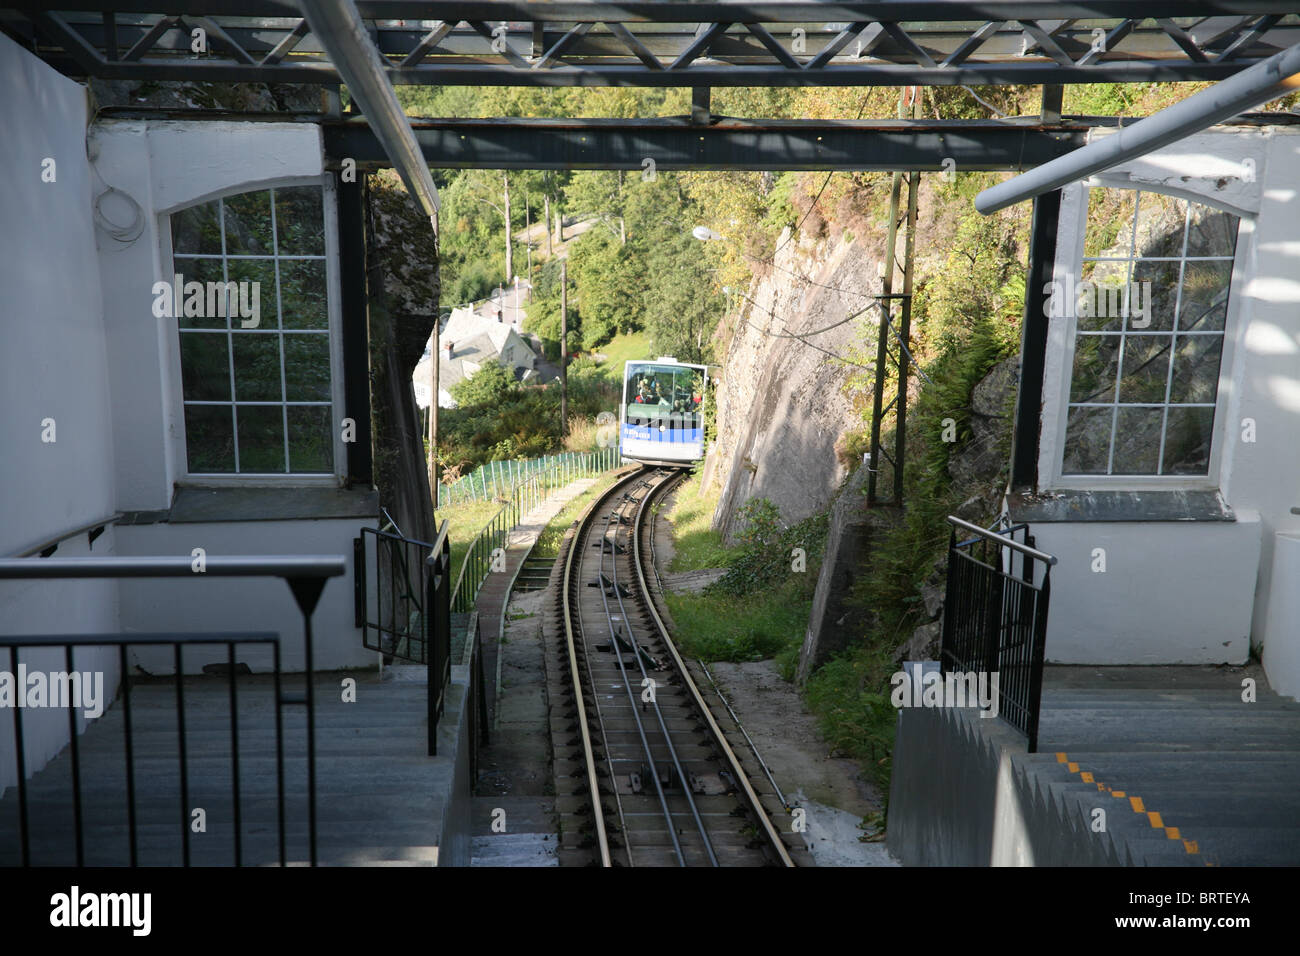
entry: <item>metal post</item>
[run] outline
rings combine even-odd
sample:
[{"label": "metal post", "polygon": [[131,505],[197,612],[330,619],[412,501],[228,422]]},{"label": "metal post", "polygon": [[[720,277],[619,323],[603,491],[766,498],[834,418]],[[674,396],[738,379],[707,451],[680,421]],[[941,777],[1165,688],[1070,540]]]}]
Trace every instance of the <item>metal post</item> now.
[{"label": "metal post", "polygon": [[[909,192],[904,249],[902,304],[898,333],[899,345],[896,421],[894,503],[901,507],[904,502],[904,472],[905,458],[911,304],[914,269],[914,251],[920,177],[919,171],[909,174]],[[916,100],[916,114],[919,118],[919,95]]]},{"label": "metal post", "polygon": [[567,260],[563,260],[561,266],[561,329],[560,352],[561,400],[560,406],[561,418],[561,436],[567,436]]},{"label": "metal post", "polygon": [[885,376],[887,371],[888,337],[895,253],[902,173],[896,171],[892,178],[888,225],[885,249],[884,273],[882,277],[880,304],[881,313],[874,373],[873,406],[867,498],[869,507],[877,503],[877,481],[881,458],[880,434],[883,411],[883,393]]}]

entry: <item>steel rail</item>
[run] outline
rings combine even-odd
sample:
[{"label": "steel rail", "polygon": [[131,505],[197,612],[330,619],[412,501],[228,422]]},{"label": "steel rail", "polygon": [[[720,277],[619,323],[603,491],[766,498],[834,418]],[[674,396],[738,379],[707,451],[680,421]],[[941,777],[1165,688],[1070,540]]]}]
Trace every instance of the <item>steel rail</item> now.
[{"label": "steel rail", "polygon": [[[683,792],[693,818],[704,842],[705,850],[712,866],[719,866],[716,853],[691,790],[690,784],[670,734],[656,695],[652,695],[652,702],[668,751],[683,787]],[[639,501],[636,513],[633,517],[633,540],[629,542],[635,550],[635,534],[643,519],[645,502],[676,482],[679,478],[669,474],[656,483],[649,486],[645,496]],[[624,621],[628,621],[628,614],[618,587],[617,564],[615,560],[612,578],[614,594]],[[643,680],[652,680],[647,673],[644,662],[636,649],[635,636],[631,635],[634,655]],[[651,600],[643,578],[638,583],[647,605]],[[615,528],[615,541],[618,536]],[[627,504],[634,503],[628,499]]]},{"label": "steel rail", "polygon": [[[591,734],[582,693],[582,684],[578,667],[570,596],[574,555],[580,551],[579,545],[594,512],[594,507],[584,515],[576,532],[571,539],[566,555],[561,584],[563,621],[568,652],[570,674],[587,770],[588,786],[592,804],[592,814],[596,830],[596,837],[602,867],[612,867],[608,837],[605,826],[595,760],[591,740]],[[634,472],[627,481],[638,474]],[[618,487],[624,482],[620,482],[613,487]]]},{"label": "steel rail", "polygon": [[[608,536],[613,514],[607,512],[603,532],[598,570],[598,582],[610,637],[612,654],[618,666],[644,753],[653,777],[655,789],[679,865],[686,866],[685,857],[674,824],[673,813],[658,775],[654,752],[646,734],[637,704],[637,696],[628,677],[606,590],[599,578],[604,572],[605,543],[609,543],[612,562],[611,585],[617,597],[617,525],[612,539]],[[653,702],[665,741],[670,751],[679,776],[684,782],[685,778],[656,699]],[[637,660],[643,679],[647,678],[630,622],[620,600],[620,611],[627,630],[632,655]],[[697,812],[694,816],[706,843],[711,861],[717,863]],[[633,477],[645,481],[645,469],[633,473]],[[614,510],[621,513],[622,504],[617,504]],[[624,504],[628,501],[628,492],[623,493]],[[614,497],[612,491],[603,500]]]},{"label": "steel rail", "polygon": [[[697,685],[691,677],[650,595],[646,582],[640,550],[640,532],[642,512],[656,494],[652,493],[643,498],[633,529],[633,562],[640,588],[646,596],[646,606],[657,629],[683,680],[684,684],[706,722],[713,737],[721,749],[736,782],[783,867],[793,867],[794,863],[749,781],[748,776],[715,720]],[[665,490],[669,482],[656,490]]]}]

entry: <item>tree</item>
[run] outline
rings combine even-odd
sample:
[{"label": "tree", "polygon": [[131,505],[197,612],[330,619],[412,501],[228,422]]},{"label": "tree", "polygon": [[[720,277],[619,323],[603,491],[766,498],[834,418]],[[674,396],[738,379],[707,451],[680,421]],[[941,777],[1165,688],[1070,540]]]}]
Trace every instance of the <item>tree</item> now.
[{"label": "tree", "polygon": [[495,361],[490,361],[469,377],[452,386],[451,394],[461,408],[494,406],[500,404],[517,390],[518,386],[511,371]]},{"label": "tree", "polygon": [[657,350],[688,362],[706,362],[710,353],[709,341],[723,310],[724,302],[717,288],[716,274],[704,261],[698,250],[699,242],[687,234],[665,239],[655,247],[647,262],[647,279],[643,296],[645,327],[652,333]]}]

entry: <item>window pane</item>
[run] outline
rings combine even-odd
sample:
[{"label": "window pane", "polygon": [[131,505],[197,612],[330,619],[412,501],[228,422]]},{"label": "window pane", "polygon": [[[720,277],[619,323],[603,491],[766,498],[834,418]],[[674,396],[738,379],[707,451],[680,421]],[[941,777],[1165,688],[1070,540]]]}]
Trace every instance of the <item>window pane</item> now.
[{"label": "window pane", "polygon": [[290,406],[287,410],[288,414],[291,470],[295,472],[330,472],[332,468],[332,441],[330,417],[330,408],[326,406]]},{"label": "window pane", "polygon": [[1173,317],[1177,300],[1180,271],[1180,262],[1140,260],[1134,264],[1133,281],[1129,294],[1129,328],[1151,331],[1158,330],[1167,331],[1173,329]]},{"label": "window pane", "polygon": [[1106,474],[1113,412],[1111,407],[1093,408],[1076,408],[1069,409],[1063,474]]},{"label": "window pane", "polygon": [[276,211],[279,255],[324,255],[324,243],[321,187],[316,186],[278,188],[274,191]]},{"label": "window pane", "polygon": [[1141,257],[1181,257],[1183,252],[1184,229],[1187,203],[1183,200],[1156,193],[1142,192],[1139,199],[1139,210],[1136,240],[1136,256]]},{"label": "window pane", "polygon": [[279,264],[280,274],[280,301],[285,328],[313,329],[328,329],[328,320],[325,275],[325,267],[323,261],[281,260]]},{"label": "window pane", "polygon": [[284,472],[284,439],[282,406],[253,406],[241,405],[236,407],[238,426],[240,472]]},{"label": "window pane", "polygon": [[[199,259],[176,257],[174,261],[175,273],[181,275],[180,313],[177,317],[180,328],[227,328],[227,318],[223,315],[221,290],[214,297],[210,309],[207,294],[207,283],[223,283],[222,259]],[[198,281],[204,285],[203,316],[185,316],[187,298],[183,285],[192,281]]]},{"label": "window pane", "polygon": [[225,251],[227,255],[247,255],[268,256],[275,255],[271,232],[270,205],[270,191],[259,191],[231,196],[224,198]]},{"label": "window pane", "polygon": [[215,200],[180,211],[171,217],[173,252],[177,255],[191,254],[220,255],[222,251],[219,201]]},{"label": "window pane", "polygon": [[1179,337],[1174,363],[1174,372],[1170,397],[1170,403],[1196,403],[1213,404],[1216,400],[1223,337],[1215,334]]},{"label": "window pane", "polygon": [[1164,403],[1169,371],[1172,336],[1164,335],[1141,336],[1131,335],[1126,338],[1118,402],[1124,403]]},{"label": "window pane", "polygon": [[1233,257],[1235,251],[1238,221],[1237,216],[1199,204],[1192,204],[1187,246],[1188,257],[1217,256]]},{"label": "window pane", "polygon": [[1207,474],[1212,436],[1214,410],[1210,408],[1171,407],[1168,411],[1164,457],[1163,474]]},{"label": "window pane", "polygon": [[1116,420],[1114,456],[1112,467],[1112,474],[1155,474],[1157,469],[1164,408],[1128,407],[1120,406]]},{"label": "window pane", "polygon": [[1199,331],[1221,331],[1225,328],[1232,263],[1228,260],[1186,263],[1183,281],[1182,299],[1179,310],[1179,329],[1193,329]]},{"label": "window pane", "polygon": [[1131,263],[1127,261],[1104,261],[1100,262],[1084,262],[1081,281],[1075,290],[1073,306],[1078,329],[1086,331],[1120,331],[1122,323],[1122,289],[1129,280]]},{"label": "window pane", "polygon": [[1112,402],[1114,398],[1116,376],[1121,338],[1117,335],[1078,335],[1076,339],[1073,372],[1070,397],[1070,402]]},{"label": "window pane", "polygon": [[233,337],[236,401],[282,401],[282,397],[279,334],[245,331],[234,331]]},{"label": "window pane", "polygon": [[267,330],[277,329],[275,272],[273,260],[250,259],[246,260],[231,259],[227,261],[227,272],[231,280],[240,283],[238,308],[232,308],[232,326],[237,329],[245,327],[244,323],[256,320],[256,324],[246,327]]},{"label": "window pane", "polygon": [[1089,228],[1085,236],[1085,257],[1112,256],[1129,257],[1132,238],[1133,214],[1136,196],[1136,191],[1119,189],[1090,189],[1088,221],[1097,224],[1097,228]]},{"label": "window pane", "polygon": [[230,401],[229,337],[224,333],[182,332],[180,338],[183,396],[185,401]]},{"label": "window pane", "polygon": [[300,333],[285,336],[285,366],[286,400],[291,401],[328,401],[330,397],[330,362],[328,337],[324,334]]},{"label": "window pane", "polygon": [[233,473],[235,469],[232,413],[231,406],[197,406],[187,405],[184,410],[185,422],[188,471],[196,473]]}]

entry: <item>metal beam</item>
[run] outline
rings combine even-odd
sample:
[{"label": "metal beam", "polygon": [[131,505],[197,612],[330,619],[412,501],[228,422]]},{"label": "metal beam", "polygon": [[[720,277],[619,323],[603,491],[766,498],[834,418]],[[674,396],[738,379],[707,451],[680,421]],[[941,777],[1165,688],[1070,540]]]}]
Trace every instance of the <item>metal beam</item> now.
[{"label": "metal beam", "polygon": [[[1081,3],[1052,0],[999,0],[974,4],[966,0],[725,0],[634,0],[625,3],[596,0],[385,0],[355,0],[358,11],[365,19],[426,20],[446,19],[627,22],[780,22],[876,20],[892,22],[1036,19],[1041,20],[1108,17],[1122,19],[1135,13],[1131,0],[1085,0]],[[1283,0],[1219,0],[1207,5],[1190,4],[1182,0],[1150,0],[1141,6],[1145,17],[1196,17],[1208,6],[1219,16],[1294,13],[1294,3]],[[167,0],[165,7],[175,14],[220,16],[299,16],[297,0]],[[159,0],[81,0],[64,9],[145,13],[159,10]],[[18,2],[10,5],[26,9],[39,4]]]},{"label": "metal beam", "polygon": [[[641,169],[649,157],[659,169],[754,170],[942,170],[950,158],[958,171],[1016,170],[1051,161],[1084,143],[1087,126],[988,121],[751,121],[723,119],[704,127],[681,120],[411,120],[411,128],[427,164],[440,168],[555,169]],[[362,119],[323,123],[327,163],[335,168],[347,157],[363,168],[387,165],[386,152]]]},{"label": "metal beam", "polygon": [[[1161,3],[1143,19],[1125,18],[1119,4],[1089,4],[1090,16],[1080,17],[1077,5],[1042,3],[996,4],[975,8],[950,4],[705,3],[591,4],[358,2],[365,26],[394,83],[462,85],[573,86],[718,86],[970,85],[1220,80],[1281,50],[1300,44],[1300,15],[1268,2],[1216,4],[1216,16],[1163,16]],[[174,2],[181,11],[149,12],[154,3],[103,3],[87,0],[53,17],[28,4],[0,10],[0,26],[21,38],[37,32],[36,52],[69,75],[122,79],[338,84],[340,74],[319,37],[305,30],[296,10],[273,0]],[[190,49],[189,21],[210,23],[225,39],[197,57]]]},{"label": "metal beam", "polygon": [[438,203],[437,191],[408,124],[406,116],[387,77],[383,61],[373,46],[352,0],[301,0],[303,11],[312,29],[330,54],[354,99],[373,126],[375,134],[410,195],[420,206],[436,235]]},{"label": "metal beam", "polygon": [[1276,55],[1216,85],[1054,161],[981,192],[975,199],[976,210],[986,215],[1150,152],[1200,130],[1300,88],[1300,48],[1293,48]]}]

